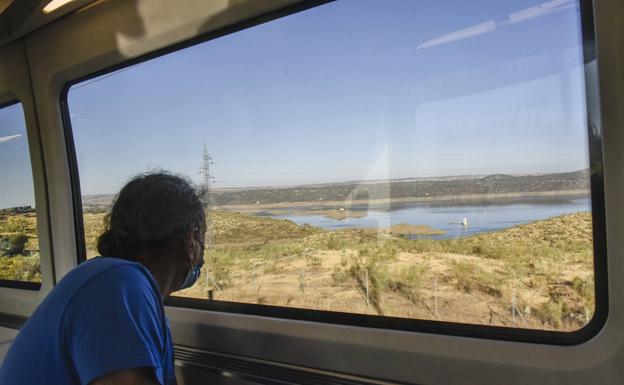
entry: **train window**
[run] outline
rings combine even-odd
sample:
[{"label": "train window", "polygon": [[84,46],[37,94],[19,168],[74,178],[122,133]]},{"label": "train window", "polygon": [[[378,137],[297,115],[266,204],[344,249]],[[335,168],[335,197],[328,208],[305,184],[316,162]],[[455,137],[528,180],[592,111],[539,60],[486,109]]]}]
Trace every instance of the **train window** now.
[{"label": "train window", "polygon": [[20,103],[13,103],[0,108],[0,286],[30,287],[17,284],[22,282],[35,283],[41,283],[41,277],[33,180],[24,112]]},{"label": "train window", "polygon": [[560,332],[575,332],[589,323],[595,312],[593,223],[604,220],[592,207],[591,177],[602,173],[601,167],[590,167],[590,143],[598,132],[588,127],[581,18],[579,1],[484,1],[477,7],[471,2],[345,1],[329,3],[108,72],[74,82],[67,90],[67,104],[79,172],[87,257],[96,255],[94,244],[114,194],[133,173],[162,168],[193,178],[204,198],[209,223],[205,269],[198,284],[177,294],[183,303],[217,309],[319,320],[357,320],[360,324],[408,328],[420,324],[464,324]]}]

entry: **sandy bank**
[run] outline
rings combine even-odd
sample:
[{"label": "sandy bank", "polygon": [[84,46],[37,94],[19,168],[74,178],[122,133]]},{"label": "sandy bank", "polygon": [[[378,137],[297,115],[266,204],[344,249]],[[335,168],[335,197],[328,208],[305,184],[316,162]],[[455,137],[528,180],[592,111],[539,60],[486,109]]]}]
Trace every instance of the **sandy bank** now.
[{"label": "sandy bank", "polygon": [[363,230],[379,233],[398,235],[441,235],[446,233],[445,231],[433,228],[429,226],[425,225],[417,225],[402,223],[396,224],[389,227],[380,229],[376,228],[366,228]]},{"label": "sandy bank", "polygon": [[561,190],[561,191],[527,192],[488,194],[453,195],[443,196],[419,197],[355,200],[333,201],[284,202],[263,204],[224,205],[214,207],[217,209],[253,212],[280,209],[295,208],[304,209],[308,207],[313,207],[318,210],[320,215],[325,215],[325,211],[332,210],[338,208],[348,208],[348,207],[365,205],[376,208],[388,208],[392,205],[414,203],[468,203],[472,202],[479,203],[493,203],[511,201],[529,198],[578,198],[589,197],[591,191],[587,190]]}]

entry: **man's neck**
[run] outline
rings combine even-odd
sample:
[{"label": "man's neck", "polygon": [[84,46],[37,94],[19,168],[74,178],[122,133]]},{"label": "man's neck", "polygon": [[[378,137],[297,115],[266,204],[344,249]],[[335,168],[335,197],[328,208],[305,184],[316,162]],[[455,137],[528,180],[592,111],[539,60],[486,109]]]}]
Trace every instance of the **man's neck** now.
[{"label": "man's neck", "polygon": [[161,296],[163,300],[169,296],[173,292],[177,290],[178,288],[177,276],[173,273],[180,267],[176,265],[175,261],[170,252],[160,249],[154,249],[147,251],[143,251],[136,255],[134,259],[137,262],[145,266],[151,273],[158,285]]}]

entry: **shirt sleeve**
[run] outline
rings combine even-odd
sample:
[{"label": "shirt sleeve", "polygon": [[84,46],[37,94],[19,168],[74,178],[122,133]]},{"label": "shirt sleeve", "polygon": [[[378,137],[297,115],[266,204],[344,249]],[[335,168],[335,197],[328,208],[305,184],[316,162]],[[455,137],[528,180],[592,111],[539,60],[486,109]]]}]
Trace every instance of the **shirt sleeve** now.
[{"label": "shirt sleeve", "polygon": [[108,269],[92,279],[74,298],[66,310],[64,327],[66,346],[81,384],[87,384],[100,377],[110,373],[130,368],[149,367],[153,368],[156,379],[164,385],[163,366],[163,357],[165,349],[164,322],[161,301],[147,277],[139,268],[129,265],[122,265]]}]

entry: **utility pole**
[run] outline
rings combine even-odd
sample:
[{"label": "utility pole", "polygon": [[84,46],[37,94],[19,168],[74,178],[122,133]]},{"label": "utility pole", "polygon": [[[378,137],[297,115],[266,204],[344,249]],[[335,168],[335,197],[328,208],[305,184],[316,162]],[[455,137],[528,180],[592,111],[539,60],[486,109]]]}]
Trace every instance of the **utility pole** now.
[{"label": "utility pole", "polygon": [[213,159],[208,152],[206,143],[204,143],[203,156],[203,162],[199,172],[203,175],[203,197],[204,203],[206,210],[206,223],[207,227],[206,232],[206,247],[210,250],[213,245],[212,219],[211,216],[210,187],[211,183],[214,183],[214,177],[210,173],[210,165],[213,164]]}]

